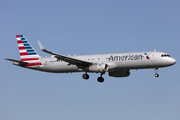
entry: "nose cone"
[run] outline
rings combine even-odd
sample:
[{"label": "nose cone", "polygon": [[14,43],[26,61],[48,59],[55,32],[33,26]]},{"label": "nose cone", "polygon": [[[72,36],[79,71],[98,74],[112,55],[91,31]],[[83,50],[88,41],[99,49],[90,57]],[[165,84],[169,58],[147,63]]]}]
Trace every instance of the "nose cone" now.
[{"label": "nose cone", "polygon": [[174,58],[170,58],[172,59],[169,59],[168,63],[171,65],[173,65],[177,62],[176,61]]}]

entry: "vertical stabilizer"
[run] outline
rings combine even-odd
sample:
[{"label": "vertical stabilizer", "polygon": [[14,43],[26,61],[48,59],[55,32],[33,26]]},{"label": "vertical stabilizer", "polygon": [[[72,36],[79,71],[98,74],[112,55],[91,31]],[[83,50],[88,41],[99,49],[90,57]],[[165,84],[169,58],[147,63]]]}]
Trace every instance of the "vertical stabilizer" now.
[{"label": "vertical stabilizer", "polygon": [[40,60],[39,62],[39,57],[40,57],[34,49],[30,44],[25,37],[26,36],[20,35],[16,35],[18,46],[19,51],[20,55],[21,61],[24,61],[30,63],[29,66],[40,65],[41,65]]}]

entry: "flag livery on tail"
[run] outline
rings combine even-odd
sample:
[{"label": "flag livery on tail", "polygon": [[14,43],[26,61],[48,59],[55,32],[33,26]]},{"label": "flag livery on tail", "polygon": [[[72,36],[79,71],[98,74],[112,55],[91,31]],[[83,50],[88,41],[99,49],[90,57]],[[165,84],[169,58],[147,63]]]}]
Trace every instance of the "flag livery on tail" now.
[{"label": "flag livery on tail", "polygon": [[42,65],[40,61],[39,60],[40,57],[30,44],[27,40],[23,35],[16,35],[18,46],[20,55],[21,61],[29,63],[25,66],[31,66]]}]

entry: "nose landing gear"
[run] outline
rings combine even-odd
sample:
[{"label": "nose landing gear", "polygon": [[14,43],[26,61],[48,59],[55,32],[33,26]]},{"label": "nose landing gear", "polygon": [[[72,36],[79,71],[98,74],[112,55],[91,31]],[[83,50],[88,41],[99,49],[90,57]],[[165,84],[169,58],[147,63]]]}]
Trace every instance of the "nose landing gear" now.
[{"label": "nose landing gear", "polygon": [[155,77],[159,77],[159,74],[157,74],[158,70],[158,68],[154,68],[155,72]]}]

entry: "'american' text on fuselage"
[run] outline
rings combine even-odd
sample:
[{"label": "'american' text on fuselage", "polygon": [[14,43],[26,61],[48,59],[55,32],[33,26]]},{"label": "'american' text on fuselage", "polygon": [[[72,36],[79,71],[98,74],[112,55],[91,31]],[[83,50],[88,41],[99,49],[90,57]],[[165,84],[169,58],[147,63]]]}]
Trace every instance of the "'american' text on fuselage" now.
[{"label": "'american' text on fuselage", "polygon": [[111,55],[109,58],[109,61],[120,61],[133,60],[143,60],[141,59],[145,56],[141,55],[133,55],[129,54],[129,55],[115,56]]}]

